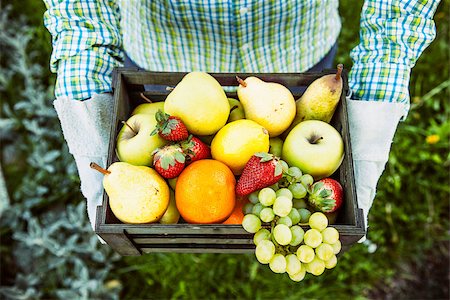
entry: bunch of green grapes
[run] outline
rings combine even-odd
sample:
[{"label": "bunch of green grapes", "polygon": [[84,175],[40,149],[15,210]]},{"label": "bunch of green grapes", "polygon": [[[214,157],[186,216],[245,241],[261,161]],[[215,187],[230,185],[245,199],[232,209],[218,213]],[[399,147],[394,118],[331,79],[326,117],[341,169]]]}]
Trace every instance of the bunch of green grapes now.
[{"label": "bunch of green grapes", "polygon": [[[336,254],[341,250],[338,231],[332,227],[328,227],[328,219],[322,212],[311,213],[304,207],[296,208],[294,203],[306,197],[306,184],[313,184],[309,180],[305,183],[293,181],[287,188],[280,188],[276,185],[262,189],[248,196],[251,203],[244,208],[246,214],[243,220],[242,225],[247,232],[254,233],[254,242],[256,246],[255,254],[258,261],[263,264],[269,264],[270,269],[276,273],[287,273],[293,281],[301,281],[307,272],[317,276],[322,274],[324,270],[334,268],[337,262]],[[303,176],[298,168],[291,167],[299,177]],[[310,229],[305,231],[300,225],[309,225]],[[305,192],[296,184],[298,183],[305,188]]]}]

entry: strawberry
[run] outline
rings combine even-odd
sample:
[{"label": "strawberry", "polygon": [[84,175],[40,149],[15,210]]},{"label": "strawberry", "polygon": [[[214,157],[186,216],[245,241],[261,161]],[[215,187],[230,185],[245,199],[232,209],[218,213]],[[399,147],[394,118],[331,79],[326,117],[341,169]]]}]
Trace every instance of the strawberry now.
[{"label": "strawberry", "polygon": [[169,179],[177,177],[183,170],[185,166],[185,156],[181,148],[177,143],[173,145],[168,145],[160,149],[155,150],[153,165],[156,171],[163,177]]},{"label": "strawberry", "polygon": [[246,164],[236,186],[236,195],[241,196],[247,195],[257,190],[271,185],[279,181],[282,176],[282,166],[278,158],[268,153],[259,152],[254,154]]},{"label": "strawberry", "polygon": [[309,194],[308,201],[314,208],[318,209],[323,212],[328,213],[334,212],[342,206],[343,200],[343,189],[340,183],[333,179],[329,178],[325,178],[318,181],[309,187],[308,192]]},{"label": "strawberry", "polygon": [[181,146],[183,150],[186,155],[186,163],[188,164],[197,160],[203,159],[211,157],[211,151],[209,146],[204,143],[198,138],[191,135],[190,135],[186,141],[181,142]]},{"label": "strawberry", "polygon": [[152,135],[157,133],[166,140],[173,141],[181,141],[187,139],[189,134],[187,129],[185,125],[180,118],[175,116],[171,116],[168,114],[160,110],[159,109],[155,115],[155,118],[157,122],[157,126],[151,134]]}]

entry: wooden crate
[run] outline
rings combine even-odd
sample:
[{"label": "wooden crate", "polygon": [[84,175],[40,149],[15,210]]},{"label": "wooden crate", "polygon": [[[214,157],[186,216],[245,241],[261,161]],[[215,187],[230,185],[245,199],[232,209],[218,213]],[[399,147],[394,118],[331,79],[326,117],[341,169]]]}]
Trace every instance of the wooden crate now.
[{"label": "wooden crate", "polygon": [[[246,233],[241,225],[224,225],[220,224],[198,225],[183,223],[167,225],[158,224],[124,224],[117,220],[109,207],[108,196],[104,192],[102,205],[97,208],[97,218],[96,232],[116,251],[122,255],[139,255],[150,252],[209,253],[246,253],[254,251],[253,234]],[[115,153],[116,137],[121,127],[120,121],[128,119],[132,109],[143,102],[140,96],[141,92],[154,101],[163,101],[171,91],[165,87],[175,87],[186,73],[158,72],[150,72],[132,68],[117,68],[114,73],[113,81],[114,101],[114,116],[110,139],[108,162],[108,166],[118,160]],[[358,208],[354,179],[353,165],[347,118],[346,94],[348,90],[347,74],[343,71],[344,89],[341,100],[331,123],[341,134],[344,142],[345,156],[342,164],[334,176],[342,185],[345,191],[345,202],[338,216],[337,221],[334,227],[339,231],[344,250],[357,241],[364,235],[364,224],[362,210]],[[326,70],[320,73],[283,73],[277,74],[221,73],[211,74],[223,86],[237,86],[236,75],[242,78],[250,76],[256,76],[266,81],[277,82],[282,84],[290,89],[297,100],[308,85],[316,79],[324,75],[335,73],[335,70]],[[144,86],[159,87],[159,91],[144,91]],[[229,97],[237,97],[235,92],[228,92]]]}]

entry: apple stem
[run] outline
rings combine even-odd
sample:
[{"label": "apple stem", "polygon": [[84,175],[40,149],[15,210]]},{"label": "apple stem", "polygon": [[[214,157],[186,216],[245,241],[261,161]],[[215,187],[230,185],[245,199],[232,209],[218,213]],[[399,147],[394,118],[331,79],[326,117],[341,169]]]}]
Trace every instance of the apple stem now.
[{"label": "apple stem", "polygon": [[121,123],[127,126],[133,133],[137,135],[137,132],[125,121],[121,121]]},{"label": "apple stem", "polygon": [[145,101],[149,103],[153,103],[153,101],[148,98],[144,95],[145,94],[141,92],[140,94],[141,98],[143,98]]},{"label": "apple stem", "polygon": [[237,105],[233,106],[230,110],[230,113],[234,110],[238,108],[238,106]]},{"label": "apple stem", "polygon": [[321,136],[317,136],[312,138],[314,139],[311,141],[311,144],[316,144],[318,141],[323,139],[323,137]]},{"label": "apple stem", "polygon": [[101,167],[97,164],[93,162],[91,162],[90,165],[91,168],[96,170],[105,175],[111,174],[111,172]]},{"label": "apple stem", "polygon": [[166,87],[166,91],[173,91],[174,89],[174,87],[168,86]]},{"label": "apple stem", "polygon": [[343,64],[338,64],[337,67],[337,72],[335,78],[336,81],[339,81],[341,78],[341,76],[343,68]]},{"label": "apple stem", "polygon": [[236,78],[239,84],[243,86],[244,87],[248,86],[247,85],[245,81],[240,78],[241,77],[236,76]]}]

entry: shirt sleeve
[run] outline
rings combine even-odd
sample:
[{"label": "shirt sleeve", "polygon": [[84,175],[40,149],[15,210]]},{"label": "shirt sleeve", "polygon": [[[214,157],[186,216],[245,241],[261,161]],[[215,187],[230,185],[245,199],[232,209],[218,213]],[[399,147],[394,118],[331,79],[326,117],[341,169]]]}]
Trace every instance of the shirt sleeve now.
[{"label": "shirt sleeve", "polygon": [[52,72],[57,73],[55,92],[56,97],[66,96],[75,100],[84,100],[90,98],[93,94],[111,91],[112,71],[115,66],[120,66],[123,60],[122,39],[120,28],[120,12],[116,1],[102,0],[79,1],[69,0],[44,0],[47,10],[44,15],[44,24],[51,34],[53,49],[50,61],[50,68]]},{"label": "shirt sleeve", "polygon": [[400,103],[405,105],[405,116],[409,108],[409,87],[410,71],[425,48],[435,39],[436,31],[433,16],[440,1],[414,0],[405,1],[397,0],[366,0],[362,10],[360,24],[360,43],[351,51],[350,55],[354,63],[350,73],[350,87],[353,93],[352,98],[358,100],[369,100]]}]

